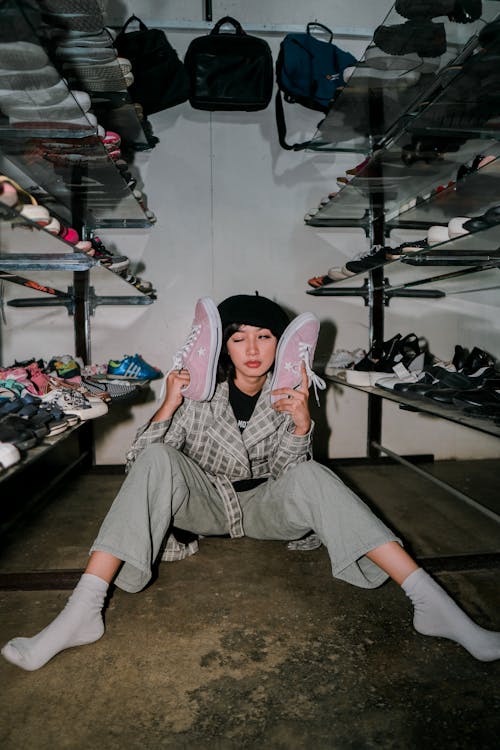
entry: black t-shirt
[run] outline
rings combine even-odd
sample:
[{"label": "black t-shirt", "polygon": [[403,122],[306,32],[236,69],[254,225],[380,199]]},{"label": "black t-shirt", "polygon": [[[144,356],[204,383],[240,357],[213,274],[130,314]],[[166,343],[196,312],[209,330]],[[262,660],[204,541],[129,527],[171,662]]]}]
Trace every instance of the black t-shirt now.
[{"label": "black t-shirt", "polygon": [[260,395],[260,391],[256,394],[252,396],[246,394],[239,390],[232,380],[229,380],[229,401],[241,433],[245,429],[252,415]]},{"label": "black t-shirt", "polygon": [[[229,402],[231,406],[239,428],[242,433],[250,420],[260,395],[260,391],[251,397],[239,390],[232,380],[228,380],[229,390]],[[233,482],[233,486],[237,492],[248,490],[253,488],[266,481],[265,477],[256,479],[250,479],[240,480]]]}]

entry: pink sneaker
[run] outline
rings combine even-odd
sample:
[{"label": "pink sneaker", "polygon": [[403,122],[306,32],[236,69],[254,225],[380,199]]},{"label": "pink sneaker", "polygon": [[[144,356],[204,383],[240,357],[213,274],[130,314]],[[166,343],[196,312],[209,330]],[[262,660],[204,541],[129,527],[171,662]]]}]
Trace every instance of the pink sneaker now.
[{"label": "pink sneaker", "polygon": [[47,374],[41,371],[39,364],[35,362],[28,365],[26,368],[29,378],[35,387],[38,395],[45,395],[50,389],[50,379]]},{"label": "pink sneaker", "polygon": [[173,366],[171,370],[188,369],[190,377],[190,383],[183,391],[184,397],[197,401],[207,401],[211,399],[215,390],[217,367],[222,341],[222,329],[219,313],[213,300],[207,296],[197,301],[191,330],[184,345],[174,356]]},{"label": "pink sneaker", "polygon": [[[320,325],[318,318],[312,313],[306,312],[296,317],[285,330],[278,343],[275,361],[274,372],[271,383],[271,391],[281,388],[290,388],[295,389],[300,387],[302,375],[301,364],[305,364],[309,385],[313,384],[317,401],[318,397],[317,390],[326,388],[325,382],[313,372],[312,366]],[[277,401],[284,396],[271,396],[271,404]]]}]

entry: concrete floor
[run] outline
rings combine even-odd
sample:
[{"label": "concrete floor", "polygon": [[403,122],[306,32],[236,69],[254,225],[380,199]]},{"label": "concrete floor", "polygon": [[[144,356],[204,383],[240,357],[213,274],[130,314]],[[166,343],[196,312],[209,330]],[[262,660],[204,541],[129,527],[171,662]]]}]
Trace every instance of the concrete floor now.
[{"label": "concrete floor", "polygon": [[[332,579],[325,548],[309,552],[289,552],[283,543],[210,538],[202,540],[200,553],[182,562],[160,564],[157,580],[141,594],[129,595],[115,588],[106,611],[106,634],[98,643],[61,653],[38,672],[26,673],[0,659],[0,746],[4,750],[116,750],[158,750],[258,748],[269,750],[457,749],[498,750],[500,732],[500,662],[483,664],[452,642],[420,636],[411,628],[410,605],[399,588],[391,582],[374,591],[359,590]],[[378,507],[418,556],[500,550],[499,526],[399,466],[351,467],[345,473]],[[93,474],[66,483],[65,490],[26,521],[17,524],[3,540],[0,572],[81,568],[85,565],[87,548],[122,478]],[[0,591],[0,643],[15,635],[36,633],[58,613],[66,601],[68,591]],[[481,625],[500,630],[498,568],[475,571],[435,572],[436,577]],[[490,504],[498,503],[498,463],[490,462],[449,463],[435,467],[442,476],[455,479],[461,488],[475,486]]]}]

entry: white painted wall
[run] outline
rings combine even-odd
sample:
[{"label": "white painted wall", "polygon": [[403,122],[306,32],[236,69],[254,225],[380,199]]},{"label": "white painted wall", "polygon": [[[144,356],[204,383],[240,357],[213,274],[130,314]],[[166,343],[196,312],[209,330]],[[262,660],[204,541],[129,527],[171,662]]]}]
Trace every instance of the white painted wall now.
[{"label": "white painted wall", "polygon": [[[98,308],[92,320],[92,360],[97,363],[138,351],[149,362],[168,371],[173,355],[189,331],[195,299],[208,294],[218,301],[231,294],[260,292],[277,300],[295,314],[311,309],[323,321],[317,356],[325,361],[333,349],[365,347],[368,339],[368,313],[359,299],[322,299],[306,296],[307,279],[369,248],[360,230],[317,229],[303,225],[303,214],[336,187],[335,178],[361,159],[357,155],[283,152],[277,140],[273,106],[260,113],[210,113],[195,111],[187,103],[150,117],[160,144],[150,153],[137,154],[134,165],[159,221],[150,231],[132,230],[99,233],[109,247],[128,255],[142,276],[155,282],[159,298],[153,306],[141,308]],[[433,352],[445,358],[452,356],[454,343],[479,346],[500,355],[495,291],[483,294],[480,302],[471,295],[430,302],[395,301],[387,313],[386,334],[415,332],[428,338]],[[437,458],[498,456],[500,442],[480,433],[436,419],[402,412],[389,403],[384,406],[383,444],[402,453],[434,452]],[[247,23],[300,24],[316,19],[335,27],[375,27],[391,4],[387,2],[331,2],[316,0],[308,5],[307,17],[300,3],[254,2],[214,3],[214,20],[228,13]],[[3,336],[3,361],[33,355],[47,357],[72,351],[71,321],[64,311],[44,312],[8,309]],[[366,396],[345,388],[343,393],[331,386],[323,402],[327,405],[318,416],[318,452],[336,457],[365,455]],[[137,427],[146,421],[155,407],[152,396],[139,404],[114,406],[111,415],[95,422],[98,463],[120,463]],[[123,21],[133,11],[147,22],[174,19],[202,19],[201,3],[185,2],[110,2],[110,10]],[[317,114],[297,107],[289,110],[291,137],[313,133],[319,118]],[[129,288],[104,271],[94,281],[102,293],[129,294]],[[182,58],[191,38],[200,32],[168,31],[168,37]],[[339,45],[360,57],[367,40],[337,39]],[[276,56],[282,34],[263,34]],[[159,382],[152,387],[157,398],[160,388]],[[19,290],[8,290],[9,296],[19,296]]]}]

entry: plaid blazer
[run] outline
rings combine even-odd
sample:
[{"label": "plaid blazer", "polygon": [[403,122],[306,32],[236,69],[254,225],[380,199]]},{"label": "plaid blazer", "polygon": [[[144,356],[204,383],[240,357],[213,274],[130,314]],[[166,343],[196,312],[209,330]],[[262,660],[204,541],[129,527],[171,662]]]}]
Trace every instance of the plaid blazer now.
[{"label": "plaid blazer", "polygon": [[211,401],[207,402],[198,402],[186,399],[170,420],[148,423],[139,429],[127,456],[127,470],[141,451],[152,443],[163,442],[176,448],[193,460],[203,469],[222,497],[228,520],[230,534],[234,537],[243,536],[242,511],[232,482],[243,479],[267,477],[277,478],[290,467],[312,458],[312,439],[313,425],[307,436],[293,436],[294,424],[290,415],[277,413],[270,407],[270,377],[268,377],[250,420],[242,434],[239,429],[229,401],[229,390],[227,382],[219,384]]}]

